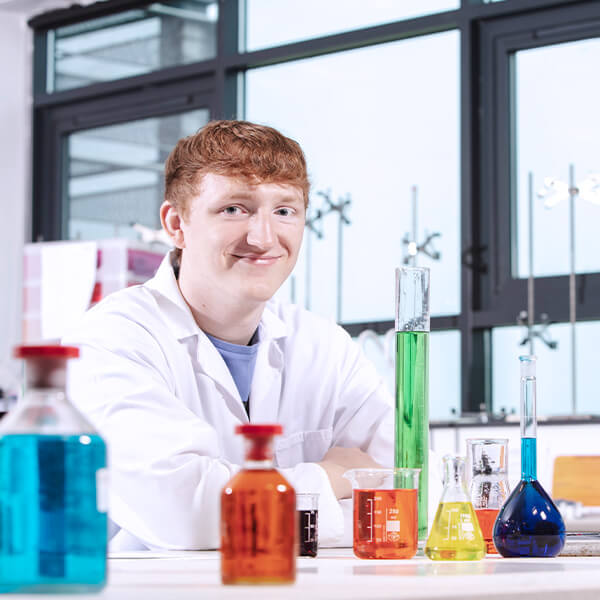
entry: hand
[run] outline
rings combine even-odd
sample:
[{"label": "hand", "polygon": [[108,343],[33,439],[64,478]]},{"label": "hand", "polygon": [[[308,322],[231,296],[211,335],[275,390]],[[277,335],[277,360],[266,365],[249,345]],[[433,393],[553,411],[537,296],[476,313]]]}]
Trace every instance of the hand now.
[{"label": "hand", "polygon": [[358,448],[347,448],[335,446],[328,450],[322,461],[318,463],[326,472],[329,478],[330,483],[337,499],[348,498],[352,497],[352,491],[351,482],[342,475],[347,471],[354,468],[383,468],[377,463],[367,454]]}]

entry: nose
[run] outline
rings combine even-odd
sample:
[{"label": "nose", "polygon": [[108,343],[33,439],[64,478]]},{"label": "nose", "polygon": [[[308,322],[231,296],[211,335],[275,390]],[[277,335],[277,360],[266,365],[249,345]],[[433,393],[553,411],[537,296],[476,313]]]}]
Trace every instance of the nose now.
[{"label": "nose", "polygon": [[266,213],[262,213],[258,210],[249,220],[247,235],[247,243],[252,246],[263,250],[267,250],[272,247],[275,239],[271,214]]}]

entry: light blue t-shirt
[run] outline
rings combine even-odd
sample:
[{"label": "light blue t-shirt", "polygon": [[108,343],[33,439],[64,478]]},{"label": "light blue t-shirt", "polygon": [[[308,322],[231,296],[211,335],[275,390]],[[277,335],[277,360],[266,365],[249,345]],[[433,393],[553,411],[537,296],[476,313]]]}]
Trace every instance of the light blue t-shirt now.
[{"label": "light blue t-shirt", "polygon": [[206,334],[223,358],[232,376],[248,414],[249,416],[249,398],[252,380],[256,362],[258,347],[257,333],[255,333],[248,346],[234,344],[227,342]]}]

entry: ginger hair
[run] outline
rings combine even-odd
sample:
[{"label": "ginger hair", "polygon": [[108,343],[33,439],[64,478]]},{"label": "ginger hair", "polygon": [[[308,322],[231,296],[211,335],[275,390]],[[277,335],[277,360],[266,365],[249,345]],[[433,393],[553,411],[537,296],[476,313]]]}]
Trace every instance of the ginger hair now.
[{"label": "ginger hair", "polygon": [[198,194],[203,176],[209,173],[241,179],[253,183],[273,183],[288,184],[299,187],[303,194],[305,206],[308,206],[309,184],[304,153],[297,142],[283,135],[274,128],[245,121],[233,120],[218,120],[210,122],[195,134],[179,140],[165,162],[165,200],[175,207],[183,218],[187,216],[190,200]]}]

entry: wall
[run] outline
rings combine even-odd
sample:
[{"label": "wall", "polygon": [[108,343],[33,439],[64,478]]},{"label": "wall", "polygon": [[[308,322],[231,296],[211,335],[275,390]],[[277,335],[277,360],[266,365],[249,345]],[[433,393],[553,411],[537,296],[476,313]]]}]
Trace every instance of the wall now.
[{"label": "wall", "polygon": [[[10,360],[11,350],[21,339],[21,308],[22,254],[24,241],[30,239],[31,181],[31,130],[32,100],[31,85],[33,44],[31,31],[26,23],[29,18],[44,11],[65,7],[70,4],[69,0],[0,0],[0,234],[0,279],[3,291],[0,295],[0,386],[7,370],[15,369],[15,362]],[[83,0],[79,4],[88,4],[93,0]]]},{"label": "wall", "polygon": [[[549,493],[552,489],[554,460],[560,455],[600,455],[600,446],[597,441],[600,434],[600,424],[588,424],[558,425],[547,422],[539,421],[538,426],[537,469],[538,479]],[[509,439],[509,454],[508,467],[511,489],[518,483],[520,476],[520,427],[518,422],[510,426],[496,426],[431,428],[430,433],[430,443],[433,450],[439,458],[448,453],[466,454],[466,439],[471,438],[485,438],[489,439],[504,438]]]},{"label": "wall", "polygon": [[0,364],[5,366],[12,348],[21,338],[21,299],[22,249],[29,222],[30,198],[31,106],[31,35],[24,15],[0,10],[0,187],[2,196],[0,200],[0,270],[3,292],[0,296]]}]

